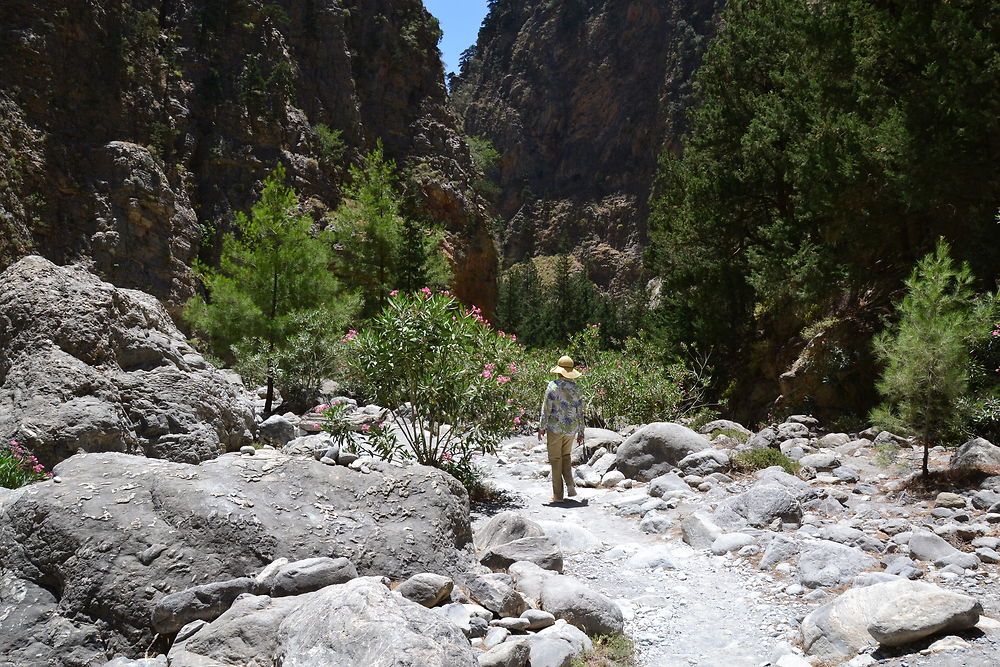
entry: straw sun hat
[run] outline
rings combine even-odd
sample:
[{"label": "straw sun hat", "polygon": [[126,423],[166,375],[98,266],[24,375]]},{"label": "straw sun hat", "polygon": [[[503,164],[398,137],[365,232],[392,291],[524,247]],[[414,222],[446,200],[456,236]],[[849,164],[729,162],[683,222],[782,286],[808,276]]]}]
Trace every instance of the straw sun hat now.
[{"label": "straw sun hat", "polygon": [[568,356],[562,356],[558,361],[556,366],[550,369],[550,373],[560,375],[567,379],[575,379],[581,376],[581,373],[575,369],[575,365],[572,359]]}]

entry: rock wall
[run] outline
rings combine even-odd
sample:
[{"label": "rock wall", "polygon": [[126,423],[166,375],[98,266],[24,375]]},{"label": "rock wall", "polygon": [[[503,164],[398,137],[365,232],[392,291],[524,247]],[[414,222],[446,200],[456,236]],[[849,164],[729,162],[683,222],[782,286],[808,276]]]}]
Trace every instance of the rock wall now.
[{"label": "rock wall", "polygon": [[[194,292],[189,266],[199,253],[211,260],[216,242],[236,211],[250,208],[256,183],[279,161],[286,163],[292,181],[317,217],[338,203],[347,165],[382,139],[387,154],[404,168],[419,173],[427,212],[446,223],[456,265],[457,294],[488,309],[493,305],[494,244],[484,242],[486,213],[469,186],[472,170],[468,151],[448,110],[437,44],[439,29],[419,0],[238,0],[12,1],[0,5],[0,172],[0,269],[26,253],[37,252],[60,264],[85,258],[101,276],[117,285],[146,290],[175,307]],[[343,158],[323,149],[314,127],[320,123],[340,132],[346,148]]]},{"label": "rock wall", "polygon": [[639,275],[646,236],[647,203],[661,151],[678,150],[685,106],[690,102],[690,78],[713,32],[722,0],[575,0],[563,2],[497,0],[486,18],[473,52],[453,84],[453,96],[464,117],[466,133],[489,138],[501,154],[499,208],[506,225],[501,239],[505,262],[573,250],[600,283],[630,282]]}]

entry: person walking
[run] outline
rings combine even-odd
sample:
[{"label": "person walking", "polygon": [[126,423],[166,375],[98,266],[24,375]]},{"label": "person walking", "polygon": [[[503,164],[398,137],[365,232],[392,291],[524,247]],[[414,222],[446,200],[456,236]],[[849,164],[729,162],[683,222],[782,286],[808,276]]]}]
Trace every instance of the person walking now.
[{"label": "person walking", "polygon": [[543,399],[540,418],[538,436],[539,442],[545,434],[549,461],[551,468],[552,500],[561,503],[564,499],[564,486],[566,495],[571,497],[577,494],[573,478],[571,456],[574,437],[577,443],[583,443],[585,425],[584,421],[582,401],[578,387],[574,381],[581,376],[570,356],[562,356],[549,372],[557,376],[548,383]]}]

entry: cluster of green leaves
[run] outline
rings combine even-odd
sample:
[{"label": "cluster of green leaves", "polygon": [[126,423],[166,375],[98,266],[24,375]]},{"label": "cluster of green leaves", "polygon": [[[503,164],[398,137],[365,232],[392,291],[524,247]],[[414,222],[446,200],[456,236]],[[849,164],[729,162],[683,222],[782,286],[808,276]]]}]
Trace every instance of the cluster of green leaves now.
[{"label": "cluster of green leaves", "polygon": [[873,420],[886,426],[896,426],[917,434],[924,445],[923,474],[928,475],[928,448],[961,431],[972,415],[968,411],[970,392],[970,372],[974,366],[969,352],[985,315],[995,315],[996,301],[993,295],[976,298],[972,290],[973,276],[967,264],[956,267],[950,256],[948,243],[941,240],[934,252],[921,259],[906,282],[907,291],[897,310],[898,321],[875,338],[875,352],[884,366],[878,389],[886,401],[873,412]]},{"label": "cluster of green leaves", "polygon": [[780,466],[790,474],[795,474],[798,470],[799,464],[791,460],[779,450],[771,448],[755,448],[736,453],[731,460],[732,467],[736,470],[743,472],[751,472],[775,466]]},{"label": "cluster of green leaves", "polygon": [[468,310],[449,294],[426,289],[413,293],[398,293],[389,297],[385,306],[361,333],[351,336],[347,352],[350,374],[368,401],[391,408],[392,423],[401,438],[380,454],[385,458],[411,457],[421,464],[444,468],[468,468],[473,452],[492,452],[501,438],[510,434],[520,416],[513,400],[514,389],[521,381],[516,364],[516,344],[490,327],[475,309]]},{"label": "cluster of green leaves", "polygon": [[268,391],[264,412],[271,412],[276,379],[282,382],[282,390],[307,396],[314,393],[327,366],[324,360],[357,307],[330,269],[333,262],[332,243],[321,234],[312,233],[313,220],[301,211],[295,190],[284,184],[285,170],[281,165],[265,179],[262,192],[249,215],[238,213],[235,220],[236,233],[225,234],[219,268],[196,267],[208,296],[196,295],[186,304],[184,316],[217,356],[226,359],[237,358],[242,372],[267,382]]},{"label": "cluster of green leaves", "polygon": [[312,127],[316,133],[318,142],[318,152],[320,161],[329,167],[334,167],[339,166],[343,159],[347,149],[347,146],[343,138],[343,134],[341,130],[333,130],[327,125],[320,123]]},{"label": "cluster of green leaves", "polygon": [[496,201],[500,195],[499,178],[499,165],[500,155],[490,140],[475,135],[467,137],[470,154],[478,175],[473,184],[473,188],[483,196],[492,201]]},{"label": "cluster of green leaves", "polygon": [[633,641],[624,635],[598,635],[593,638],[593,649],[571,659],[570,667],[631,667],[636,664],[636,650]]},{"label": "cluster of green leaves", "polygon": [[707,411],[709,407],[705,402],[705,388],[708,384],[709,370],[696,372],[688,365],[664,355],[662,346],[643,332],[620,342],[617,350],[603,347],[600,326],[592,324],[568,339],[565,346],[536,348],[519,347],[516,365],[524,380],[514,387],[515,404],[520,407],[520,413],[534,420],[538,417],[543,390],[553,376],[549,372],[563,353],[571,356],[583,374],[577,381],[584,399],[585,419],[589,425],[620,429],[627,425],[673,420]]},{"label": "cluster of green leaves", "polygon": [[344,201],[331,216],[332,230],[336,244],[338,272],[346,282],[358,288],[362,301],[362,316],[369,317],[382,310],[392,289],[413,291],[423,287],[444,288],[451,279],[450,267],[441,249],[443,232],[412,213],[404,215],[404,198],[399,188],[395,162],[384,157],[382,145],[378,142],[376,148],[365,156],[362,165],[349,167],[350,183],[345,189]]},{"label": "cluster of green leaves", "polygon": [[515,333],[524,344],[531,346],[547,346],[564,344],[570,335],[584,330],[587,324],[598,323],[602,325],[601,332],[605,346],[636,333],[645,314],[642,295],[637,293],[618,300],[601,294],[584,270],[574,270],[571,258],[567,255],[560,255],[555,261],[553,277],[549,281],[543,280],[534,261],[515,265],[505,272],[498,285],[497,324],[501,329]]},{"label": "cluster of green leaves", "polygon": [[583,366],[584,376],[578,381],[585,397],[585,406],[588,422],[617,430],[631,424],[642,424],[658,421],[672,421],[706,409],[705,390],[709,380],[707,371],[700,375],[679,360],[664,357],[662,347],[644,332],[624,339],[620,350],[602,349],[600,325],[591,325],[570,338],[569,347],[574,351],[576,364]]},{"label": "cluster of green leaves", "polygon": [[1000,131],[1000,37],[992,23],[1000,10],[998,0],[957,0],[953,2],[734,0],[726,5],[722,29],[695,76],[696,99],[682,157],[663,154],[652,208],[650,265],[664,280],[662,315],[669,337],[714,350],[734,369],[746,368],[759,330],[783,341],[826,314],[834,301],[852,295],[867,306],[885,306],[907,272],[940,234],[953,240],[958,256],[968,260],[986,284],[998,275],[1000,244],[990,241],[1000,173],[995,147]]},{"label": "cluster of green leaves", "polygon": [[51,477],[51,473],[45,471],[44,467],[16,441],[11,441],[9,445],[0,446],[0,487],[15,489],[37,481],[42,481]]}]

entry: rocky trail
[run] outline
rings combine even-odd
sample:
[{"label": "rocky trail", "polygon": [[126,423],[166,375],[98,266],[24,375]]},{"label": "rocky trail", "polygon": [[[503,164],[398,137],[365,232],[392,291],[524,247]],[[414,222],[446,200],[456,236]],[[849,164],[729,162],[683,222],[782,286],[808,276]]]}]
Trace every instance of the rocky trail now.
[{"label": "rocky trail", "polygon": [[[539,524],[559,541],[565,556],[564,571],[614,600],[624,611],[626,633],[635,644],[637,664],[664,667],[697,666],[724,667],[826,664],[802,655],[801,621],[808,613],[832,599],[842,586],[829,593],[802,587],[792,567],[759,570],[759,551],[750,549],[744,557],[729,551],[718,556],[709,549],[695,549],[685,542],[676,518],[695,512],[707,512],[726,496],[744,490],[738,479],[728,488],[716,485],[706,494],[692,493],[663,514],[660,525],[641,523],[642,513],[628,508],[634,498],[648,499],[646,484],[635,484],[633,488],[580,488],[575,502],[552,503],[544,447],[531,438],[514,438],[501,445],[497,455],[479,459],[503,497],[502,503],[474,508],[473,527],[478,529],[499,511],[513,511]],[[906,667],[911,665],[987,667],[1000,661],[1000,633],[975,629],[955,634],[930,648],[934,641],[919,642],[900,649],[871,647],[846,664]],[[1000,618],[1000,596],[996,588],[997,574],[980,571],[969,580],[946,579],[938,582],[959,592],[976,595],[989,617]],[[868,476],[886,475],[861,453],[851,462]],[[767,530],[742,530],[759,539]],[[885,512],[886,507],[864,511]]]},{"label": "rocky trail", "polygon": [[[613,491],[579,488],[578,502],[552,503],[549,479],[524,479],[511,475],[507,466],[493,465],[493,481],[509,494],[511,509],[536,522],[554,522],[576,526],[590,533],[597,541],[581,539],[563,541],[566,573],[585,580],[589,585],[615,600],[625,611],[626,633],[635,641],[641,664],[668,667],[684,665],[758,665],[767,662],[776,644],[773,634],[792,629],[795,619],[786,602],[767,600],[761,592],[766,583],[727,560],[695,551],[679,539],[666,540],[639,530],[638,521],[615,515],[611,503],[617,494]],[[474,528],[490,517],[486,512],[473,516]],[[544,463],[544,455],[526,450],[527,457]],[[641,559],[629,564],[630,559],[638,554]]]}]

